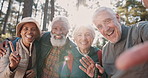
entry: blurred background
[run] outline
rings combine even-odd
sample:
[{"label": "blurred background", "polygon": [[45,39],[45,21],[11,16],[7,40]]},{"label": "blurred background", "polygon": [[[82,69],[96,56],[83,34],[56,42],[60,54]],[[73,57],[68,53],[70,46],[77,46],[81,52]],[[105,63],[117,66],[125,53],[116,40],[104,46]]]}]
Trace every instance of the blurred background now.
[{"label": "blurred background", "polygon": [[[0,43],[3,39],[8,38],[16,37],[15,36],[15,28],[16,26],[23,17],[27,17],[29,16],[35,18],[40,24],[42,32],[46,32],[50,30],[50,26],[51,22],[55,16],[66,16],[68,19],[70,23],[71,29],[69,35],[70,38],[74,27],[77,25],[85,23],[86,24],[92,24],[92,15],[95,9],[96,9],[103,6],[109,7],[111,8],[118,13],[121,17],[122,23],[126,24],[127,25],[131,25],[136,23],[140,21],[148,21],[148,9],[144,8],[141,0],[0,0]],[[95,28],[96,34],[97,32],[96,37],[93,45],[98,47],[101,48],[107,41],[107,40],[103,38],[97,30]]]}]

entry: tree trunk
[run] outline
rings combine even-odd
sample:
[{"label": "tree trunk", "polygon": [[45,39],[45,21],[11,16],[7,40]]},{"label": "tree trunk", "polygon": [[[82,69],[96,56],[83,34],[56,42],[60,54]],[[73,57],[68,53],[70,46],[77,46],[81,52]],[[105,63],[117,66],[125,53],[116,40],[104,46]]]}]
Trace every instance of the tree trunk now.
[{"label": "tree trunk", "polygon": [[24,0],[24,3],[23,14],[22,18],[27,17],[31,17],[32,13],[33,0]]},{"label": "tree trunk", "polygon": [[50,1],[51,7],[51,22],[53,20],[54,16],[54,10],[55,12],[54,4],[54,0],[52,0]]},{"label": "tree trunk", "polygon": [[47,30],[46,27],[47,18],[48,6],[49,0],[46,0],[44,10],[44,14],[43,23],[43,27],[42,31],[46,31]]},{"label": "tree trunk", "polygon": [[39,2],[39,0],[37,0],[37,3],[35,7],[35,18],[37,15],[37,9],[38,11],[37,7]]},{"label": "tree trunk", "polygon": [[9,2],[7,12],[5,16],[4,21],[3,27],[2,34],[5,34],[6,27],[9,15],[10,15],[12,3],[12,0],[9,0]]},{"label": "tree trunk", "polygon": [[16,25],[17,25],[19,21],[18,21],[20,16],[20,12],[21,2],[19,2],[19,8],[17,18]]},{"label": "tree trunk", "polygon": [[4,0],[3,0],[1,4],[0,15],[1,18],[2,11]]}]

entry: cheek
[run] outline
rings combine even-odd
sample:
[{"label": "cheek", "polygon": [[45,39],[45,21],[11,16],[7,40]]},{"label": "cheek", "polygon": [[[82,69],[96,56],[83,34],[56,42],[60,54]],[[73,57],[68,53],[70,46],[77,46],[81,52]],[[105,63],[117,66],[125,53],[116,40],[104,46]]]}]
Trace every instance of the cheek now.
[{"label": "cheek", "polygon": [[67,35],[68,33],[68,31],[62,31],[64,35]]},{"label": "cheek", "polygon": [[91,37],[89,40],[89,41],[90,46],[93,42],[94,38]]},{"label": "cheek", "polygon": [[102,30],[104,29],[100,30],[99,29],[100,34],[103,34],[101,35],[105,36],[105,32]]},{"label": "cheek", "polygon": [[23,36],[23,32],[21,30],[20,34],[21,38]]},{"label": "cheek", "polygon": [[77,43],[79,43],[79,38],[76,38],[74,41]]}]

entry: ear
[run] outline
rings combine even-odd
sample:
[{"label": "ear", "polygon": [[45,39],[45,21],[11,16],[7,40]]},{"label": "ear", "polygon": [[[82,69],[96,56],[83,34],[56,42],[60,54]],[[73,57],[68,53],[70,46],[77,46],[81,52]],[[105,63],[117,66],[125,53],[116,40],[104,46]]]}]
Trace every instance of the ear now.
[{"label": "ear", "polygon": [[119,23],[120,21],[120,17],[117,13],[116,16],[117,19]]}]

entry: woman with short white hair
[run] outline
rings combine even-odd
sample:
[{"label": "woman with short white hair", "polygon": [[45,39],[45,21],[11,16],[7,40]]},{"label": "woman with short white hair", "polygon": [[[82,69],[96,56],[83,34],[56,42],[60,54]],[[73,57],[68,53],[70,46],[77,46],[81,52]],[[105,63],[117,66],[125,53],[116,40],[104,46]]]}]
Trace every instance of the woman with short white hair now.
[{"label": "woman with short white hair", "polygon": [[[72,68],[71,67],[68,71],[68,66],[66,69],[66,67],[61,71],[63,71],[62,74],[63,76],[61,77],[66,78],[68,75],[68,78],[89,78],[89,76],[79,68],[79,65],[81,65],[79,60],[83,57],[85,56],[89,56],[93,59],[95,63],[98,63],[99,61],[98,57],[99,58],[97,53],[99,52],[97,51],[101,51],[96,47],[92,47],[92,44],[95,37],[95,33],[93,28],[89,25],[78,25],[80,26],[76,26],[73,32],[73,37],[75,44],[76,42],[77,47],[75,48],[73,48],[72,53],[73,57]],[[68,61],[67,62],[68,64]]]}]

